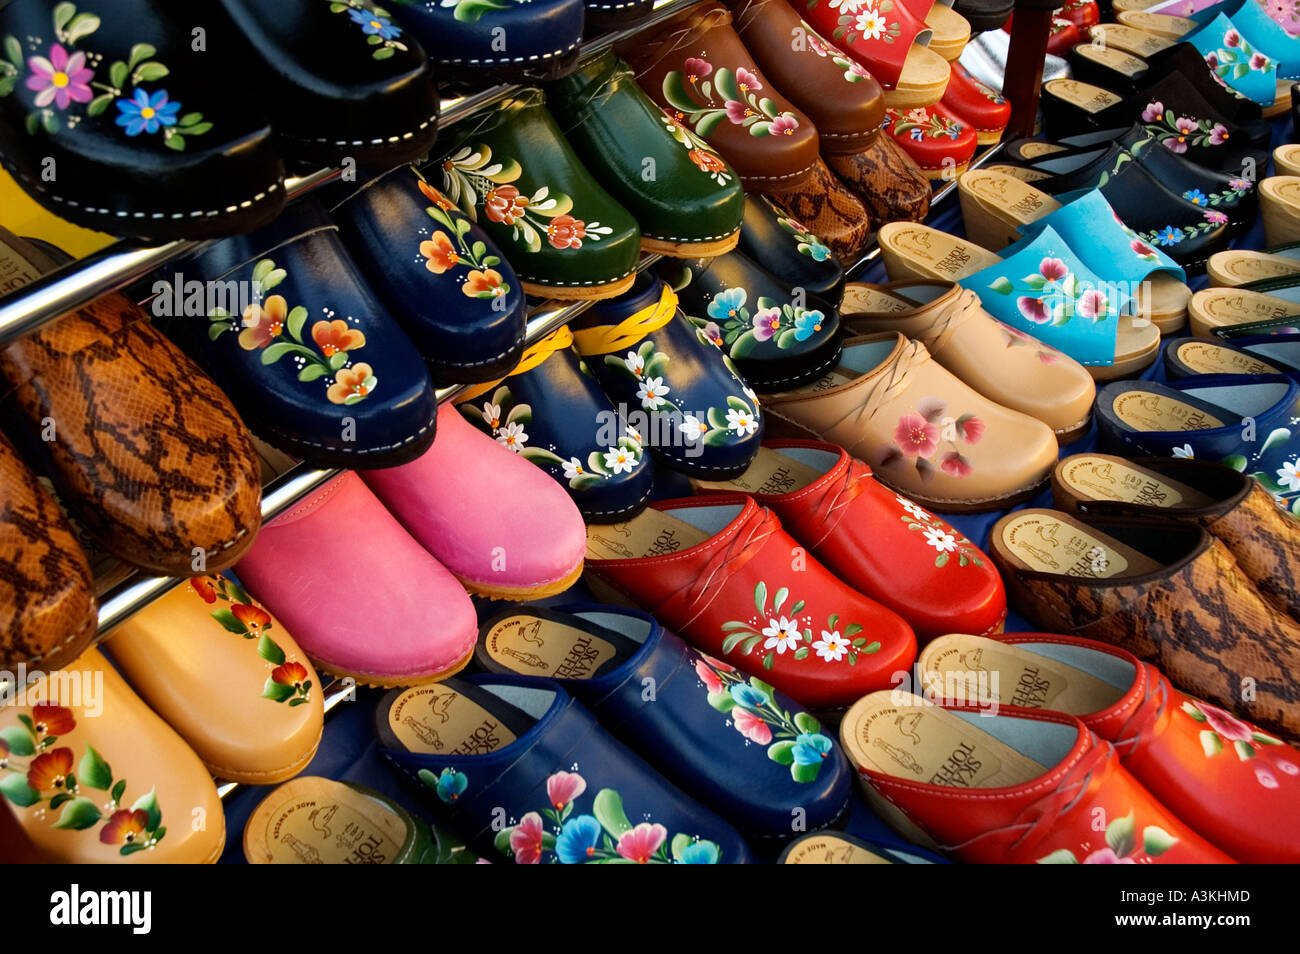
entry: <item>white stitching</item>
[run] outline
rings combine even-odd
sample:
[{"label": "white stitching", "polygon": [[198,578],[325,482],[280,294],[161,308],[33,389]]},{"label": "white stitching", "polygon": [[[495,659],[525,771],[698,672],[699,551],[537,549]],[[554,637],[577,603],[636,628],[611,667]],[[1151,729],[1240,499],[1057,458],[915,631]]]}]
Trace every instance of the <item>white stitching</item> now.
[{"label": "white stitching", "polygon": [[542,54],[535,54],[523,57],[503,58],[450,58],[438,57],[436,62],[444,64],[484,65],[490,65],[504,63],[518,63],[552,59],[566,55],[577,49],[580,43],[575,41],[570,47]]},{"label": "white stitching", "polygon": [[291,133],[279,132],[280,135],[302,142],[323,143],[339,146],[378,145],[397,143],[412,138],[418,133],[437,121],[437,114],[423,121],[415,130],[409,131],[403,134],[366,140],[330,140],[324,137],[311,138],[300,136]]}]

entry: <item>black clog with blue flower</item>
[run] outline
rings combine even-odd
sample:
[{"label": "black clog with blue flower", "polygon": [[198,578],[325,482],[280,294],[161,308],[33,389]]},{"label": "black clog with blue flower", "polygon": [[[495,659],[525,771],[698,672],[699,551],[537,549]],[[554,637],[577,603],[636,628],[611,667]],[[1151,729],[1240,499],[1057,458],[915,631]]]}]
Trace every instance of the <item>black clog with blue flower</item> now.
[{"label": "black clog with blue flower", "polygon": [[527,304],[520,282],[488,235],[412,167],[401,167],[336,204],[332,211],[351,257],[367,276],[368,282],[425,357],[436,385],[478,383],[499,379],[518,363],[524,348]]},{"label": "black clog with blue flower", "polygon": [[480,666],[489,671],[553,679],[588,706],[603,726],[656,766],[681,789],[732,821],[756,849],[775,849],[800,833],[825,828],[847,812],[853,788],[850,766],[829,731],[792,699],[760,680],[691,647],[644,612],[612,606],[573,604],[543,608],[520,604],[502,610],[482,624],[475,654]]},{"label": "black clog with blue flower", "polygon": [[746,196],[743,221],[738,249],[765,270],[791,287],[798,287],[838,308],[843,298],[846,277],[842,265],[823,240],[811,232],[806,226],[777,209],[767,198],[753,193]]},{"label": "black clog with blue flower", "polygon": [[[0,4],[0,162],[35,200],[60,217],[103,232],[154,241],[234,235],[270,221],[284,207],[283,170],[269,124],[259,105],[213,81],[215,52],[234,32],[192,5],[149,0],[81,0],[58,3],[18,0]],[[214,52],[193,49],[192,29],[204,26]]]},{"label": "black clog with blue flower", "polygon": [[659,271],[679,293],[682,309],[711,340],[717,341],[752,387],[763,394],[789,390],[814,381],[835,366],[842,350],[839,312],[827,301],[778,279],[741,252],[737,251],[713,258],[664,263]]},{"label": "black clog with blue flower", "polygon": [[520,864],[555,863],[729,864],[750,862],[751,851],[734,826],[672,786],[662,775],[608,732],[586,707],[555,681],[492,674],[453,678],[435,684],[391,691],[381,701],[375,715],[380,752],[420,790],[431,809],[482,857]]},{"label": "black clog with blue flower", "polygon": [[653,274],[640,273],[631,290],[618,297],[596,303],[571,323],[577,350],[623,420],[666,466],[692,477],[723,479],[741,474],[759,451],[763,435],[763,419],[756,395],[721,348],[721,335],[711,337],[703,322],[694,324],[679,310],[677,294]]},{"label": "black clog with blue flower", "polygon": [[357,468],[390,467],[413,460],[432,444],[438,405],[429,372],[412,343],[372,292],[343,248],[335,226],[317,202],[306,200],[295,204],[273,224],[246,236],[222,240],[179,263],[176,277],[204,279],[207,299],[197,313],[161,319],[163,327],[225,391],[251,430],[273,445],[315,465]]},{"label": "black clog with blue flower", "polygon": [[472,388],[457,397],[459,411],[471,423],[498,442],[538,466],[566,488],[587,523],[613,523],[632,518],[646,507],[654,484],[653,467],[635,430],[615,411],[584,360],[572,349],[573,335],[566,325],[528,349],[516,368],[502,380]]}]

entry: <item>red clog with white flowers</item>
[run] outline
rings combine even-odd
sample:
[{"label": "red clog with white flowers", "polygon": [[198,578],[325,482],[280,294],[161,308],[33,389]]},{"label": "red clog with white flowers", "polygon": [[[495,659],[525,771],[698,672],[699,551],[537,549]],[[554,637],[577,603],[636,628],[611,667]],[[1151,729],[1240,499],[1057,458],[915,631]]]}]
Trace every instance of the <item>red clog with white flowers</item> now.
[{"label": "red clog with white flowers", "polygon": [[784,528],[845,583],[903,617],[911,625],[920,644],[950,632],[990,634],[1001,630],[1007,613],[1004,587],[992,561],[958,530],[875,480],[869,466],[834,444],[804,440],[767,440],[746,473],[730,481],[696,482],[697,489],[704,494],[745,492],[777,514]]},{"label": "red clog with white flowers", "polygon": [[747,496],[737,494],[660,501],[628,523],[589,527],[586,569],[594,581],[635,602],[699,649],[760,677],[810,708],[845,707],[864,694],[891,685],[893,673],[909,668],[917,653],[913,629],[898,615],[844,584],[783,529],[777,516]]},{"label": "red clog with white flowers", "polygon": [[977,144],[976,129],[942,104],[903,110],[888,107],[882,128],[899,144],[929,178],[952,180],[967,170]]},{"label": "red clog with white flowers", "polygon": [[[1047,54],[1065,58],[1072,48],[1083,40],[1079,27],[1070,20],[1062,17],[1059,13],[1052,18],[1048,41]],[[1014,17],[1014,13],[1007,21],[1003,28],[1006,33],[1011,33]]]},{"label": "red clog with white flowers", "polygon": [[942,101],[942,105],[975,131],[978,145],[990,145],[1000,141],[1011,114],[1010,104],[1001,94],[978,80],[959,63],[952,63],[949,85]]},{"label": "red clog with white flowers", "polygon": [[857,769],[866,798],[878,814],[913,841],[941,850],[966,863],[1061,864],[1228,864],[1234,860],[1205,840],[1146,789],[1122,764],[1115,747],[1100,739],[1073,715],[1006,705],[935,703],[912,693],[898,690],[869,694],[851,707],[840,724],[842,746]]},{"label": "red clog with white flowers", "polygon": [[1080,42],[1087,42],[1091,37],[1091,29],[1100,23],[1100,12],[1098,4],[1093,0],[1070,0],[1054,12],[1054,18],[1066,20],[1074,24],[1079,33]]},{"label": "red clog with white flowers", "polygon": [[1114,744],[1126,768],[1166,807],[1208,840],[1241,863],[1297,864],[1300,860],[1300,751],[1216,706],[1182,695],[1157,668],[1110,644],[1059,635],[1019,633],[990,638],[950,634],[932,642],[922,655],[919,667],[924,676],[946,680],[984,676],[993,696],[1007,704],[1063,711],[1075,715],[1099,737]]}]

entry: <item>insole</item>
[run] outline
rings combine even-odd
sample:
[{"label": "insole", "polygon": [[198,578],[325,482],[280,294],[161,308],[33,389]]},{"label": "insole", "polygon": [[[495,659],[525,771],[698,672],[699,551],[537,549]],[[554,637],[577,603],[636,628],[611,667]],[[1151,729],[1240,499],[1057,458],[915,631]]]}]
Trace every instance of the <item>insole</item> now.
[{"label": "insole", "polygon": [[1088,500],[1101,500],[1173,508],[1195,508],[1213,504],[1213,498],[1189,486],[1119,457],[1100,454],[1081,454],[1069,458],[1057,467],[1058,479],[1077,497]]},{"label": "insole", "polygon": [[1126,26],[1114,24],[1103,24],[1091,28],[1091,41],[1095,44],[1123,50],[1141,57],[1148,57],[1172,47],[1174,43],[1167,39]]},{"label": "insole", "polygon": [[1279,297],[1259,292],[1237,288],[1209,288],[1197,292],[1192,298],[1188,308],[1207,324],[1213,327],[1222,327],[1277,319],[1291,316],[1300,311],[1300,306]]},{"label": "insole", "polygon": [[1076,80],[1064,79],[1055,79],[1047,82],[1043,88],[1054,96],[1093,115],[1121,102],[1121,97],[1102,88]]},{"label": "insole", "polygon": [[1176,40],[1200,26],[1195,20],[1165,14],[1140,11],[1121,11],[1116,17],[1120,24],[1140,30],[1165,39]]},{"label": "insole", "polygon": [[1140,74],[1148,68],[1145,61],[1121,49],[1089,44],[1082,44],[1075,47],[1075,52],[1086,58],[1116,71],[1127,77],[1131,78]]},{"label": "insole", "polygon": [[1122,576],[1135,576],[1159,570],[1162,565],[1144,554],[1061,512],[1043,509],[1029,509],[1012,515],[998,523],[996,536],[990,541],[1003,559],[1022,570],[1078,577],[1109,579]]},{"label": "insole", "polygon": [[454,687],[447,683],[420,686],[390,693],[381,703],[383,727],[391,737],[384,740],[412,753],[448,755],[478,755],[496,751],[512,743],[535,722],[525,713],[481,688],[457,681]]},{"label": "insole", "polygon": [[862,375],[852,369],[842,366],[828,372],[812,382],[781,393],[777,396],[796,394],[816,393],[850,383]]},{"label": "insole", "polygon": [[481,639],[481,649],[490,660],[509,671],[526,675],[562,679],[587,679],[598,675],[603,669],[614,668],[637,652],[641,644],[620,634],[573,615],[539,609],[524,610],[491,623]]},{"label": "insole", "polygon": [[981,699],[1028,708],[1045,708],[1077,715],[1084,715],[1101,711],[1123,697],[1124,691],[1084,671],[1021,646],[974,635],[954,634],[943,636],[927,645],[918,661],[925,685],[942,685],[945,698]]},{"label": "insole", "polygon": [[1241,351],[1211,342],[1197,339],[1190,339],[1178,344],[1174,350],[1179,360],[1198,373],[1259,374],[1269,374],[1282,373],[1282,369]]},{"label": "insole", "polygon": [[1121,393],[1113,399],[1112,408],[1117,417],[1127,425],[1141,431],[1198,431],[1225,426],[1226,422],[1206,411],[1191,404],[1170,396],[1145,390],[1130,390]]},{"label": "insole", "polygon": [[696,487],[761,494],[784,494],[800,490],[822,476],[825,472],[801,462],[773,448],[761,447],[754,460],[744,473],[734,479],[722,481],[693,480]]},{"label": "insole", "polygon": [[860,701],[850,711],[841,728],[841,738],[856,762],[883,774],[916,782],[967,788],[991,788],[1022,784],[1042,775],[1047,767],[952,713],[911,694],[897,691],[874,693]]},{"label": "insole", "polygon": [[[992,171],[997,171],[1021,180],[1025,182],[1035,182],[1051,178],[1051,174],[1043,171],[1019,166],[1000,165],[985,167]],[[1051,153],[1065,151],[1065,147],[1056,146],[1046,143],[1033,143],[1025,145],[1022,151],[1027,158],[1033,158],[1037,156]],[[1037,151],[1037,147],[1042,147],[1041,151]]]},{"label": "insole", "polygon": [[899,313],[914,308],[916,304],[897,294],[881,289],[872,287],[865,283],[851,282],[846,284],[840,309],[841,317],[850,318],[859,315],[870,315]]},{"label": "insole", "polygon": [[588,526],[586,559],[627,559],[671,554],[707,541],[710,535],[697,527],[666,513],[651,508],[645,510],[629,522]]},{"label": "insole", "polygon": [[817,834],[804,839],[791,849],[784,859],[783,864],[892,864],[893,862],[867,849],[832,832]]},{"label": "insole", "polygon": [[1300,273],[1300,260],[1282,255],[1248,250],[1233,250],[1215,254],[1212,266],[1217,275],[1211,277],[1217,278],[1221,275],[1231,281],[1227,283],[1220,278],[1217,284],[1229,284],[1239,285],[1254,281],[1272,278],[1293,276]]},{"label": "insole", "polygon": [[1002,260],[999,256],[975,244],[924,225],[904,225],[885,232],[885,243],[897,254],[906,260],[911,269],[925,276],[951,281],[959,281],[983,269],[997,265]]},{"label": "insole", "polygon": [[246,857],[252,863],[299,864],[390,864],[400,851],[407,837],[406,821],[381,802],[340,782],[321,777],[301,776],[277,788],[254,810],[246,826],[244,844]]}]

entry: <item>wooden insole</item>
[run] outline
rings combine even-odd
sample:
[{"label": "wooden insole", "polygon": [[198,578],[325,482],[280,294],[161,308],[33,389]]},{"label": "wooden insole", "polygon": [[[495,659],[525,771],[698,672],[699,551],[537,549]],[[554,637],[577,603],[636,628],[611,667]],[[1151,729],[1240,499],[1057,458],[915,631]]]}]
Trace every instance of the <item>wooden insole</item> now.
[{"label": "wooden insole", "polygon": [[1225,426],[1226,422],[1206,411],[1171,396],[1150,391],[1136,389],[1120,393],[1114,398],[1112,404],[1113,411],[1122,422],[1140,431],[1197,431]]},{"label": "wooden insole", "polygon": [[801,462],[773,448],[761,447],[755,459],[743,474],[730,480],[720,481],[696,480],[691,482],[698,488],[704,488],[761,494],[784,494],[800,490],[822,476],[824,472]]},{"label": "wooden insole", "polygon": [[1073,52],[1130,78],[1137,76],[1148,68],[1147,63],[1142,59],[1121,49],[1091,44],[1080,44]]},{"label": "wooden insole", "polygon": [[1085,715],[1105,709],[1124,695],[1124,690],[1077,668],[1034,652],[1029,648],[975,635],[954,634],[943,636],[927,645],[918,661],[925,683],[944,686],[944,696],[971,699],[984,698],[997,703],[1033,708],[1045,708],[1077,715]]},{"label": "wooden insole", "polygon": [[587,527],[586,559],[630,559],[675,553],[708,540],[710,535],[697,527],[661,511],[649,507],[630,521],[603,525],[591,525]]},{"label": "wooden insole", "polygon": [[825,864],[892,864],[893,862],[833,832],[820,832],[802,840],[785,856],[783,863],[816,865]]},{"label": "wooden insole", "polygon": [[244,848],[247,861],[256,864],[390,864],[399,853],[407,837],[407,822],[381,802],[340,782],[321,777],[301,776],[278,787],[254,810],[247,823],[244,835]]},{"label": "wooden insole", "polygon": [[593,676],[611,660],[628,657],[638,646],[625,638],[618,640],[620,644],[584,629],[523,610],[518,614],[496,621],[482,637],[483,650],[492,661],[510,671],[526,675],[562,679],[585,679]]},{"label": "wooden insole", "polygon": [[412,753],[449,755],[473,755],[496,751],[515,741],[518,736],[501,718],[464,694],[443,684],[414,687],[400,692],[391,700],[386,715],[387,726],[402,746]]},{"label": "wooden insole", "polygon": [[1191,487],[1117,456],[1085,452],[1068,458],[1057,466],[1057,478],[1066,489],[1078,499],[1107,501],[1173,508],[1198,508],[1214,503],[1211,497]]},{"label": "wooden insole", "polygon": [[990,545],[1006,563],[1023,570],[1069,576],[1106,579],[1140,575],[1161,569],[1161,563],[1062,512],[1045,509],[1029,509],[1009,515],[995,526]]},{"label": "wooden insole", "polygon": [[1207,340],[1188,339],[1176,345],[1174,352],[1180,360],[1198,373],[1257,374],[1283,374],[1283,370],[1261,359],[1242,352]]},{"label": "wooden insole", "polygon": [[1060,99],[1089,113],[1098,113],[1121,102],[1123,98],[1102,88],[1076,80],[1068,79],[1053,79],[1044,84],[1044,89]]}]

